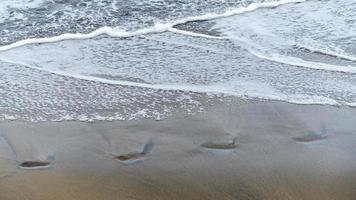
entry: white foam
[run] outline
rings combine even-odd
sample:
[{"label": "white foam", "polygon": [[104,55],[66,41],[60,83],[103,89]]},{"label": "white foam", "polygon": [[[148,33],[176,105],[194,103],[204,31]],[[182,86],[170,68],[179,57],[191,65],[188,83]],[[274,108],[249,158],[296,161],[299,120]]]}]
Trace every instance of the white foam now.
[{"label": "white foam", "polygon": [[[0,58],[1,61],[24,66],[30,68],[68,77],[76,78],[77,79],[115,85],[120,85],[138,87],[161,90],[165,90],[193,92],[201,93],[214,94],[218,95],[221,94],[228,96],[234,96],[242,98],[254,98],[268,100],[272,100],[283,101],[296,104],[335,105],[339,106],[340,105],[356,106],[356,103],[354,104],[343,102],[339,102],[333,99],[326,97],[314,95],[315,96],[305,95],[286,95],[262,83],[254,82],[249,82],[248,80],[234,81],[227,82],[208,85],[171,84],[151,84],[128,81],[112,80],[103,78],[73,74],[57,71],[48,71],[41,68],[24,63],[16,62]],[[80,120],[87,121],[87,117],[81,118],[80,116]]]},{"label": "white foam", "polygon": [[[257,57],[268,60],[285,64],[313,69],[332,71],[338,72],[351,73],[356,73],[356,67],[352,66],[344,66],[327,64],[319,62],[306,61],[300,58],[283,55],[275,54],[269,54],[271,55],[261,53],[249,47],[245,47],[247,51],[256,56]],[[356,57],[351,56],[335,52],[309,47],[299,46],[309,50],[313,52],[318,52],[323,54],[348,60],[352,61],[356,61]],[[226,37],[210,36],[210,35],[181,30],[173,28],[170,28],[169,31],[180,34],[196,37],[201,37],[209,39],[229,39]],[[249,43],[244,39],[240,39],[238,40],[244,43]]]},{"label": "white foam", "polygon": [[34,38],[22,40],[5,46],[0,46],[0,51],[4,51],[26,45],[30,44],[51,43],[57,42],[65,40],[73,40],[88,39],[96,37],[102,35],[107,35],[113,37],[129,37],[146,34],[164,32],[169,30],[174,31],[173,26],[193,21],[209,20],[214,19],[227,17],[253,11],[257,9],[264,8],[271,8],[286,4],[292,3],[296,3],[305,2],[305,0],[279,0],[281,1],[270,2],[256,3],[252,3],[246,7],[242,7],[231,10],[221,14],[211,13],[199,16],[183,18],[174,22],[162,24],[163,23],[158,23],[154,26],[150,28],[141,29],[136,31],[130,32],[125,31],[117,28],[105,27],[100,28],[92,32],[86,34],[80,33],[67,33],[57,36],[45,38]]},{"label": "white foam", "polygon": [[[329,56],[355,62],[356,58],[352,51],[352,46],[350,40],[342,44],[345,37],[345,32],[353,30],[353,27],[346,22],[353,17],[349,17],[348,13],[354,10],[351,2],[340,4],[338,0],[325,2],[313,1],[309,1],[302,5],[292,5],[288,6],[283,9],[269,10],[264,10],[247,14],[242,16],[229,18],[220,20],[216,20],[217,25],[213,28],[217,28],[231,39],[236,41],[237,45],[241,44],[247,50],[254,55],[260,58],[281,63],[307,68],[329,71],[349,73],[356,74],[356,68],[355,63],[339,61],[328,58],[327,62],[333,60],[335,64],[325,63],[322,57],[317,61],[311,61],[285,54],[283,52],[295,52],[294,46],[304,48],[316,53],[320,53]],[[341,9],[345,9],[345,14],[340,15],[336,12]]]},{"label": "white foam", "polygon": [[[283,55],[275,54],[264,54],[260,52],[249,47],[245,46],[246,50],[257,57],[268,60],[285,64],[313,69],[332,71],[338,72],[351,73],[356,73],[356,67],[352,66],[344,66],[327,64],[319,62],[306,61],[300,58]],[[352,61],[356,61],[356,57],[351,56],[335,52],[320,49],[309,47],[305,47],[299,46],[314,52],[318,52],[323,54],[332,56]],[[173,28],[171,28],[167,31],[169,31],[180,34],[196,37],[201,37],[211,39],[227,39],[227,37],[210,36],[210,35],[181,30]],[[238,40],[244,43],[251,43],[247,41],[249,40],[242,39]]]},{"label": "white foam", "polygon": [[327,55],[343,59],[351,61],[355,61],[356,63],[356,57],[349,55],[344,54],[346,53],[336,52],[324,49],[312,47],[308,47],[300,45],[298,45],[299,47],[304,48],[313,52],[321,53]]},{"label": "white foam", "polygon": [[263,54],[257,51],[250,49],[248,49],[249,52],[257,57],[268,60],[285,64],[295,66],[313,69],[330,71],[348,73],[352,73],[352,74],[356,73],[356,67],[350,66],[340,66],[322,63],[320,62],[313,62],[304,60],[300,58],[283,55],[276,54],[272,54],[268,55],[269,54]]},{"label": "white foam", "polygon": [[184,19],[179,20],[174,24],[181,24],[192,21],[197,21],[210,20],[215,19],[228,17],[244,13],[253,11],[262,8],[271,8],[280,6],[285,4],[294,3],[299,3],[307,1],[305,0],[279,0],[281,1],[277,1],[258,3],[252,3],[246,7],[242,7],[230,10],[224,13],[219,14],[215,13],[211,13],[200,16],[193,17],[189,17]]},{"label": "white foam", "polygon": [[321,96],[314,95],[310,96],[304,95],[289,95],[283,100],[292,103],[305,105],[309,105],[313,104],[320,105],[326,104],[327,105],[333,105],[337,106],[342,105],[345,103],[338,102],[333,99]]},{"label": "white foam", "polygon": [[[233,37],[232,39],[238,41],[240,45],[245,48],[248,52],[257,57],[263,59],[294,66],[320,70],[332,71],[336,72],[351,73],[353,74],[356,73],[356,67],[352,66],[347,66],[335,65],[318,62],[307,61],[300,58],[285,55],[281,55],[276,53],[263,53],[268,50],[261,47],[254,43],[250,40],[246,38],[241,38]],[[320,49],[312,48],[306,48],[311,51],[321,52],[321,53],[353,61],[354,58],[356,62],[356,58],[336,53],[337,52],[324,51]],[[269,49],[270,52],[273,52],[273,50]],[[261,48],[263,50],[257,50]]]},{"label": "white foam", "polygon": [[[36,7],[45,1],[43,0],[2,0],[0,4],[0,22],[9,17],[9,9],[17,9],[32,8]],[[16,17],[20,18],[21,14],[20,14]]]},{"label": "white foam", "polygon": [[11,115],[3,114],[4,119],[6,120],[10,120],[10,121],[18,119],[16,117]]},{"label": "white foam", "polygon": [[168,25],[156,24],[155,26],[151,28],[143,29],[133,32],[128,32],[114,28],[107,27],[103,27],[96,30],[88,34],[76,33],[75,34],[67,33],[57,36],[46,38],[35,38],[27,39],[16,42],[9,45],[2,46],[0,47],[0,51],[4,51],[19,47],[30,44],[53,43],[66,40],[77,40],[88,39],[96,37],[102,35],[107,35],[113,37],[130,37],[138,35],[141,35],[149,33],[155,33],[162,32],[166,31],[169,27]]},{"label": "white foam", "polygon": [[214,86],[204,85],[191,85],[185,84],[187,85],[178,84],[180,85],[160,84],[151,84],[128,81],[112,80],[98,77],[67,73],[62,71],[52,71],[48,70],[21,62],[17,62],[4,58],[0,58],[0,61],[12,64],[24,66],[33,69],[62,76],[75,78],[77,79],[102,83],[114,85],[121,85],[146,88],[152,89],[173,90],[190,91],[204,93],[224,93],[230,95],[235,95],[235,93],[229,91],[218,85]]},{"label": "white foam", "polygon": [[[236,41],[251,54],[259,58],[285,64],[294,66],[320,70],[330,71],[337,72],[349,73],[356,74],[356,67],[352,66],[347,66],[327,64],[326,63],[318,62],[307,61],[301,58],[294,57],[286,55],[281,55],[277,53],[271,53],[274,49],[269,49],[259,45],[255,43],[248,38],[240,37],[239,38],[234,36],[229,38]],[[319,52],[328,55],[345,59],[352,61],[356,61],[355,57],[345,55],[334,52],[319,49],[310,47],[302,47],[312,51]],[[287,44],[290,41],[286,41]]]},{"label": "white foam", "polygon": [[352,107],[356,107],[356,102],[352,102],[354,103],[348,103],[345,105]]}]

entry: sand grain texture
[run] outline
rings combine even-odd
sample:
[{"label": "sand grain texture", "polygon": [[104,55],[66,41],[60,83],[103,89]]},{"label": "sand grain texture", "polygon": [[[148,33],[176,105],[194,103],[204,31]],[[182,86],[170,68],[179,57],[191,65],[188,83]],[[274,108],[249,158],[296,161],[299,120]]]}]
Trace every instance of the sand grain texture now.
[{"label": "sand grain texture", "polygon": [[[356,120],[356,109],[344,107],[318,106],[303,106],[277,102],[242,102],[235,100],[212,106],[207,112],[194,116],[179,115],[162,121],[151,121],[147,120],[85,123],[81,122],[34,123],[22,122],[0,122],[0,131],[9,141],[0,140],[0,157],[19,160],[44,160],[49,155],[54,155],[56,159],[54,168],[46,170],[22,170],[17,168],[16,162],[0,158],[0,200],[96,200],[100,199],[111,200],[181,199],[194,200],[206,199],[239,200],[356,200],[356,128],[354,124]],[[130,152],[139,152],[149,139],[153,138],[155,146],[153,151],[146,155],[142,162],[131,165],[123,165],[111,157],[98,153],[95,149],[120,155]],[[293,140],[294,137],[306,134],[310,131],[318,131],[321,123],[325,124],[328,129],[328,137],[316,143],[300,143]],[[208,141],[229,141],[236,136],[238,148],[222,151],[203,151],[202,144]],[[13,146],[13,150],[7,145],[8,141]]]}]

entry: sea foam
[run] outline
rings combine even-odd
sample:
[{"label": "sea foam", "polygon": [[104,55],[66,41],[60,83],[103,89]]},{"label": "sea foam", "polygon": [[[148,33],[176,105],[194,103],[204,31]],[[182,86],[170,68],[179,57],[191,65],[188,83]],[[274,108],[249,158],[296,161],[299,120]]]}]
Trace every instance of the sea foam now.
[{"label": "sea foam", "polygon": [[275,54],[269,54],[271,55],[261,53],[257,51],[251,49],[247,50],[252,54],[260,58],[268,60],[285,64],[290,65],[307,68],[320,70],[324,70],[336,72],[351,73],[356,73],[356,67],[351,66],[347,66],[333,65],[320,62],[317,62],[307,61],[300,58],[290,56]]},{"label": "sea foam", "polygon": [[[204,15],[184,18],[175,21],[170,23],[156,23],[153,27],[147,28],[142,29],[130,32],[116,28],[108,27],[103,27],[89,33],[67,33],[60,35],[52,37],[42,38],[34,38],[22,40],[16,42],[5,46],[0,46],[0,51],[4,51],[26,45],[30,44],[51,43],[57,42],[65,40],[75,40],[88,39],[96,37],[102,35],[107,35],[111,37],[130,37],[134,36],[147,34],[152,33],[157,33],[164,32],[169,30],[179,32],[174,29],[172,29],[175,25],[182,24],[193,21],[211,20],[214,19],[227,17],[253,11],[262,8],[271,8],[286,4],[292,3],[296,3],[305,2],[305,0],[282,0],[274,2],[252,3],[246,7],[242,7],[230,10],[224,13],[219,14],[215,13],[209,13]],[[196,33],[195,36],[199,36]]]},{"label": "sea foam", "polygon": [[313,95],[315,96],[303,95],[287,95],[275,90],[260,83],[251,83],[248,81],[240,81],[236,82],[232,81],[230,82],[207,85],[179,84],[150,84],[127,81],[113,80],[91,76],[80,75],[76,74],[67,73],[59,71],[48,71],[41,68],[24,63],[17,62],[0,58],[1,61],[13,64],[21,65],[30,68],[47,72],[66,77],[71,77],[77,79],[88,81],[97,82],[113,85],[120,85],[162,90],[181,91],[190,92],[205,93],[217,95],[232,96],[249,99],[254,98],[266,100],[271,100],[284,101],[296,104],[312,104],[341,105],[356,106],[353,104],[339,102],[333,99],[321,96]]}]

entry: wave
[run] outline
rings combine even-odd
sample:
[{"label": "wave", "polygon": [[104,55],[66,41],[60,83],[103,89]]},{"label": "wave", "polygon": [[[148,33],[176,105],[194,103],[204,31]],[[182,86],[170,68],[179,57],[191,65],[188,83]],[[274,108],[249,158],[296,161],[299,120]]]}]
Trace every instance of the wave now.
[{"label": "wave", "polygon": [[356,67],[350,66],[340,66],[322,63],[320,62],[313,62],[304,60],[300,58],[283,55],[275,54],[266,55],[259,52],[251,49],[247,49],[250,53],[257,57],[275,62],[281,63],[293,66],[302,67],[312,69],[330,71],[336,72],[349,73],[356,74]]},{"label": "wave", "polygon": [[[300,58],[288,56],[287,55],[271,54],[270,55],[261,53],[253,48],[246,46],[250,46],[251,41],[242,38],[238,39],[233,37],[234,40],[237,40],[242,43],[248,45],[243,47],[250,53],[255,56],[263,59],[294,66],[307,68],[312,69],[331,71],[335,72],[352,73],[352,74],[356,73],[356,67],[352,66],[344,66],[334,65],[318,62],[307,61]],[[346,55],[337,53],[330,51],[323,50],[310,47],[303,47],[298,45],[298,48],[302,48],[312,52],[319,53],[329,56],[340,58],[345,60],[354,61],[356,62],[356,57]],[[206,34],[190,32],[191,31],[176,30],[172,30],[175,28],[171,28],[169,31],[190,36],[197,37],[201,37],[211,39],[230,39],[232,38],[224,37],[211,36]]]},{"label": "wave", "polygon": [[352,107],[356,107],[356,102],[352,102],[354,103],[346,103],[347,106]]},{"label": "wave", "polygon": [[351,62],[356,62],[356,57],[349,55],[344,55],[346,54],[331,51],[318,48],[312,47],[308,47],[301,45],[296,45],[296,48],[305,50],[310,52],[317,53],[322,55],[329,56],[342,59],[344,60],[353,61]]},{"label": "wave", "polygon": [[39,6],[40,5],[46,1],[44,0],[2,0],[0,4],[0,20],[1,24],[7,18],[8,18],[11,12],[11,10],[15,9],[17,10],[21,10],[25,8],[34,8]]},{"label": "wave", "polygon": [[42,38],[37,38],[25,39],[8,45],[0,46],[0,51],[4,51],[19,47],[30,44],[52,43],[67,40],[75,40],[88,39],[100,36],[101,35],[107,35],[111,37],[130,37],[134,36],[147,34],[152,33],[156,33],[165,32],[170,30],[182,33],[181,31],[176,31],[173,27],[179,24],[183,24],[188,22],[197,21],[210,20],[214,19],[227,17],[253,11],[262,8],[271,8],[280,6],[285,4],[294,3],[299,3],[307,1],[305,0],[279,0],[281,1],[270,2],[256,3],[252,3],[246,7],[241,7],[227,11],[227,12],[219,14],[215,13],[209,13],[204,15],[184,18],[170,23],[156,23],[153,27],[141,29],[136,31],[129,32],[117,28],[107,27],[103,27],[89,33],[67,33],[60,35],[52,37]]},{"label": "wave", "polygon": [[339,102],[331,98],[322,96],[298,95],[286,95],[277,91],[272,88],[267,87],[262,84],[245,81],[237,82],[232,81],[223,83],[219,83],[208,85],[176,84],[152,84],[129,81],[112,80],[93,76],[74,74],[58,71],[49,71],[39,67],[25,63],[0,58],[0,61],[11,64],[19,65],[52,74],[81,80],[101,83],[105,84],[127,86],[138,87],[150,89],[160,90],[181,91],[199,93],[204,93],[212,95],[234,96],[239,98],[267,100],[282,101],[295,104],[310,105],[308,104],[323,105],[344,106],[356,107],[356,103]]},{"label": "wave", "polygon": [[[329,71],[347,73],[356,74],[356,67],[352,66],[347,66],[335,65],[318,62],[307,61],[301,58],[286,55],[282,55],[277,53],[264,53],[268,49],[260,48],[264,50],[258,50],[260,47],[255,42],[243,37],[238,38],[236,37],[226,37],[229,39],[239,42],[239,45],[251,54],[259,58],[271,61],[289,65],[298,67],[302,67],[312,69]],[[356,59],[355,57],[342,54],[330,51],[323,50],[311,47],[307,47],[298,45],[294,45],[295,47],[304,49],[311,52],[320,53],[324,55],[335,57],[354,62]]]},{"label": "wave", "polygon": [[5,63],[23,66],[28,68],[37,70],[56,75],[78,79],[88,81],[98,82],[101,83],[115,85],[120,85],[138,87],[146,88],[150,89],[171,90],[176,90],[192,92],[207,93],[214,93],[219,94],[224,93],[228,95],[235,95],[235,93],[227,91],[227,90],[219,86],[207,85],[191,85],[185,84],[187,85],[178,84],[180,85],[158,84],[154,84],[142,83],[130,81],[126,81],[114,80],[103,78],[93,76],[89,76],[76,74],[72,74],[60,71],[51,71],[22,62],[17,62],[4,58],[0,58],[0,61]]}]

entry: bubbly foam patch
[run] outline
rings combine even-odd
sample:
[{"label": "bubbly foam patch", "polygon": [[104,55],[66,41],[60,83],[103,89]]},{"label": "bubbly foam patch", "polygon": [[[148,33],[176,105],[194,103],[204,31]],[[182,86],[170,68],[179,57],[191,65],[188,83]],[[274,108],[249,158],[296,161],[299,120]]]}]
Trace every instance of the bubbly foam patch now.
[{"label": "bubbly foam patch", "polygon": [[[303,2],[306,0],[281,0],[279,1],[266,2],[258,3],[252,3],[245,7],[241,7],[234,9],[229,10],[223,13],[210,13],[198,16],[182,18],[168,23],[157,23],[152,27],[140,29],[132,32],[124,31],[119,28],[103,27],[89,33],[83,34],[85,33],[65,33],[57,36],[44,38],[34,38],[22,40],[16,42],[11,44],[0,47],[0,51],[3,51],[18,47],[29,44],[35,44],[56,42],[66,40],[88,39],[96,37],[104,34],[113,37],[129,37],[151,33],[156,33],[168,31],[179,32],[181,33],[184,32],[173,28],[176,24],[181,24],[192,21],[211,20],[211,19],[222,18],[240,14],[253,11],[262,8],[268,8],[275,7],[290,3]],[[201,36],[200,34],[195,36]]]},{"label": "bubbly foam patch", "polygon": [[66,76],[63,76],[29,68],[19,65],[1,63],[2,69],[2,77],[0,83],[7,86],[0,88],[0,94],[2,97],[0,100],[0,119],[35,121],[51,121],[74,120],[86,121],[101,120],[126,120],[143,119],[147,118],[152,119],[161,119],[183,109],[186,114],[199,112],[202,110],[204,102],[209,102],[209,99],[203,94],[197,94],[181,91],[154,90],[153,89],[106,84],[98,82],[82,80]]},{"label": "bubbly foam patch", "polygon": [[46,0],[2,0],[0,6],[0,22],[3,22],[9,18],[12,19],[26,20],[22,14],[14,12],[15,11],[20,9],[24,9],[33,8],[40,6]]},{"label": "bubbly foam patch", "polygon": [[[224,35],[242,45],[251,53],[260,58],[291,65],[314,69],[351,73],[356,73],[356,50],[351,43],[356,39],[356,28],[353,22],[355,17],[353,13],[356,8],[355,4],[351,1],[344,2],[334,1],[321,2],[319,1],[308,1],[302,4],[290,4],[274,10],[261,10],[234,17],[216,20],[217,28],[224,33]],[[341,8],[344,13],[339,13]]]},{"label": "bubbly foam patch", "polygon": [[[216,38],[189,36],[167,32],[165,33],[132,37],[124,39],[114,38],[99,38],[92,40],[63,41],[59,43],[50,43],[39,45],[29,45],[5,51],[0,54],[0,59],[26,70],[15,77],[28,76],[28,71],[50,78],[34,82],[35,86],[47,88],[48,81],[55,85],[57,97],[64,107],[63,113],[58,116],[56,120],[78,119],[82,120],[103,119],[117,119],[160,118],[174,112],[175,108],[170,106],[178,102],[182,103],[181,108],[189,106],[192,112],[202,109],[205,94],[212,97],[220,94],[245,98],[254,98],[279,100],[302,104],[323,104],[340,105],[354,102],[356,88],[355,79],[352,74],[347,74],[301,68],[297,66],[257,58],[242,47],[226,39],[221,40]],[[123,93],[115,91],[113,97],[101,98],[98,87],[120,88],[127,87],[125,94],[120,97],[114,96]],[[20,107],[29,106],[40,110],[46,105],[36,106],[41,100],[35,98],[33,94],[14,100],[6,100],[10,102],[23,102],[22,98],[27,98],[26,103]],[[70,84],[69,80],[77,82],[74,87],[84,88],[89,92],[81,95],[65,92]],[[103,109],[109,111],[108,113],[95,109],[96,103],[90,107],[85,96],[90,96],[90,100],[105,105]],[[78,114],[67,114],[69,107],[80,107],[75,110]],[[89,106],[95,115],[81,109],[81,105]],[[185,94],[181,97],[168,97],[169,93],[174,96],[176,92]],[[155,110],[160,104],[169,105],[166,109]],[[50,109],[58,109],[55,103],[51,103],[46,106]],[[150,91],[148,96],[140,97],[144,90]],[[25,78],[26,88],[32,91],[30,86],[34,83],[27,83]],[[44,98],[50,100],[52,92],[46,91],[49,96]],[[118,113],[124,107],[130,111]],[[110,105],[112,99],[118,100],[115,104]],[[134,104],[141,102],[142,108]],[[129,101],[125,98],[136,99],[135,101]],[[161,98],[169,101],[156,101]],[[199,95],[191,99],[191,95]],[[324,77],[318,80],[314,77]],[[17,79],[10,73],[10,77]]]}]

